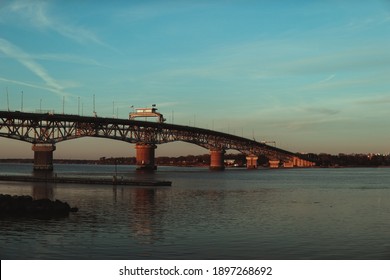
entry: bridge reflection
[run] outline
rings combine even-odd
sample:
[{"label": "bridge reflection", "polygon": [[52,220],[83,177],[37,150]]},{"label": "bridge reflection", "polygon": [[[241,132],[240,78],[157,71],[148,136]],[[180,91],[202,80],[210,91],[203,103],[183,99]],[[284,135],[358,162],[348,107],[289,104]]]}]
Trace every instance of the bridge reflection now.
[{"label": "bridge reflection", "polygon": [[128,205],[127,212],[127,216],[128,226],[133,237],[141,244],[151,244],[164,237],[161,231],[161,223],[163,219],[164,211],[158,208],[163,204],[164,196],[164,190],[159,190],[152,188],[137,188],[119,187],[114,186],[113,189],[114,204],[122,203]]},{"label": "bridge reflection", "polygon": [[32,197],[34,200],[45,199],[54,200],[55,195],[54,192],[54,184],[50,183],[43,183],[39,182],[35,183],[35,181],[32,186]]}]

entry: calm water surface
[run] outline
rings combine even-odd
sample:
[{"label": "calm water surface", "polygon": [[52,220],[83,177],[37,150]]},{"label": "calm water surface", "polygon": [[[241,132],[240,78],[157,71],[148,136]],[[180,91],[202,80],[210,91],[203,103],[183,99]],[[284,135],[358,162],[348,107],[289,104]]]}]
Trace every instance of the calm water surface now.
[{"label": "calm water surface", "polygon": [[[0,182],[0,193],[16,195],[31,195],[35,198],[59,199],[79,208],[79,212],[70,214],[68,218],[50,219],[16,218],[0,218],[0,259],[390,259],[390,169],[385,168],[355,169],[302,169],[262,170],[228,169],[223,172],[211,172],[205,168],[160,167],[155,174],[137,174],[132,166],[117,166],[118,176],[140,179],[171,180],[173,187],[143,188],[124,186],[61,184],[47,185],[40,183]],[[61,176],[81,175],[86,176],[111,176],[115,174],[115,166],[57,165],[54,170]],[[31,174],[32,166],[28,164],[0,164],[0,174]]]}]

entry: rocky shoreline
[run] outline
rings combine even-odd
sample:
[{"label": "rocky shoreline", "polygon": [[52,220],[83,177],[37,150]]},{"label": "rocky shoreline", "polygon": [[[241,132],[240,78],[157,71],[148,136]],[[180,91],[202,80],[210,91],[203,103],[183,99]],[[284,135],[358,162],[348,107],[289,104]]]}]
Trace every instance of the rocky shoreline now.
[{"label": "rocky shoreline", "polygon": [[0,216],[28,216],[53,217],[64,217],[68,216],[70,212],[75,212],[79,211],[77,207],[71,207],[68,203],[58,200],[52,201],[48,199],[41,199],[35,200],[30,196],[15,196],[0,194]]}]

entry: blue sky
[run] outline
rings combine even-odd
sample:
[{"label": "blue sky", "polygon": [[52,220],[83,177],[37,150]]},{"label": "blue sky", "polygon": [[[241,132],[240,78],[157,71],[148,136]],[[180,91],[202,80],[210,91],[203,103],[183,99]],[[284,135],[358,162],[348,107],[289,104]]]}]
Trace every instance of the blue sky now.
[{"label": "blue sky", "polygon": [[[0,1],[0,110],[8,110],[7,91],[11,110],[20,110],[23,90],[23,110],[33,112],[40,108],[62,113],[64,100],[65,113],[92,115],[94,95],[97,114],[101,116],[127,118],[130,106],[143,107],[155,104],[170,122],[218,130],[262,141],[275,141],[277,146],[294,152],[357,153],[390,153],[390,137],[389,120],[390,90],[390,1],[234,1]],[[130,144],[98,139],[81,139],[57,144],[56,157],[70,157],[129,156],[135,153]],[[159,146],[157,155],[180,155],[207,153],[204,149],[188,144],[173,143]],[[31,155],[31,145],[2,138],[3,157]]]}]

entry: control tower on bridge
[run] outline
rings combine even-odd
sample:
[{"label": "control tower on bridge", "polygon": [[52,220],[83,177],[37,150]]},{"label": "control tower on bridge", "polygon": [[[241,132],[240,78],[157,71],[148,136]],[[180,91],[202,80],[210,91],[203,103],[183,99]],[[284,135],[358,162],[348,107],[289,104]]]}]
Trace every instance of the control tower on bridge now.
[{"label": "control tower on bridge", "polygon": [[134,110],[136,111],[129,114],[129,119],[132,120],[139,117],[156,117],[159,123],[163,123],[166,120],[161,113],[157,112],[157,107],[156,109],[154,104],[152,107],[153,108],[137,108]]}]

